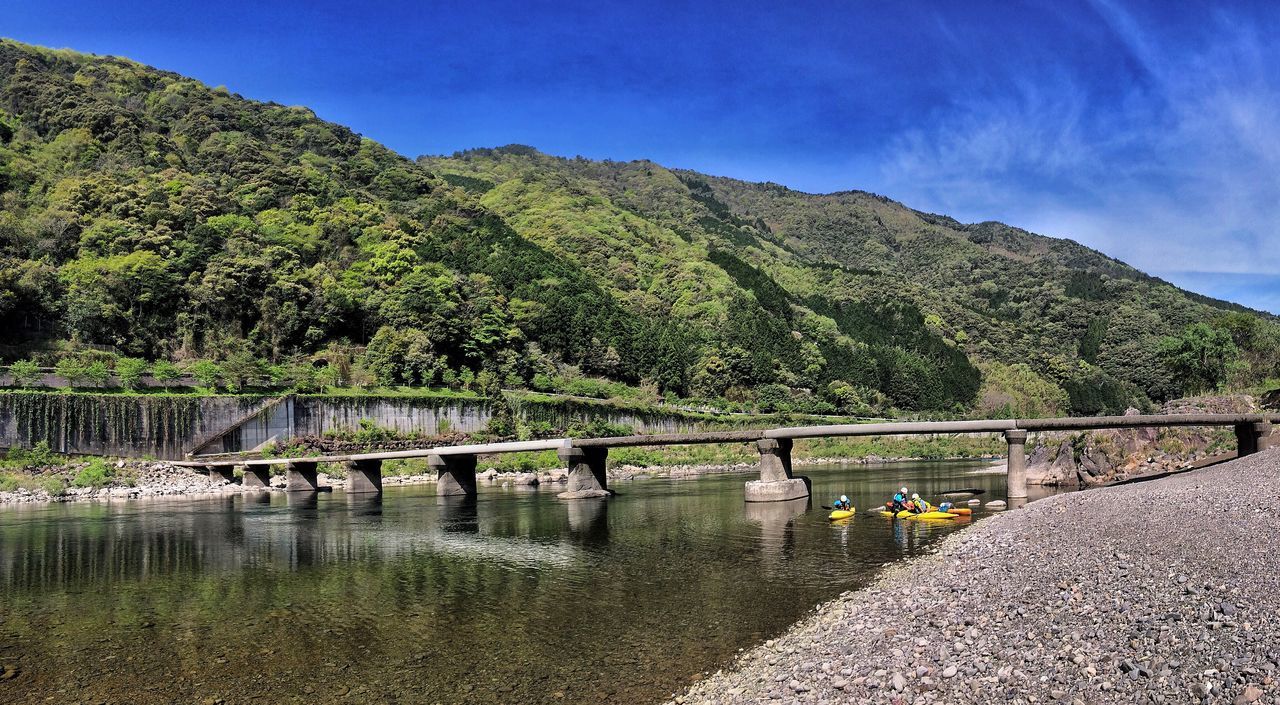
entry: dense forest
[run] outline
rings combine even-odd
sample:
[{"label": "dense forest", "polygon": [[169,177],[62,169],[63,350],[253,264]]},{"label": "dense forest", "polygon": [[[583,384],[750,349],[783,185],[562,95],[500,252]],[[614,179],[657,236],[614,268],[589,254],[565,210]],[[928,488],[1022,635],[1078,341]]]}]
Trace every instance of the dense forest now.
[{"label": "dense forest", "polygon": [[883,413],[891,409],[971,413],[1098,413],[1275,375],[1280,336],[1272,317],[1185,292],[1084,247],[994,223],[966,225],[859,191],[817,196],[637,162],[621,163],[555,158],[518,145],[410,160],[302,108],[257,102],[127,60],[55,51],[4,41],[0,43],[0,331],[0,358],[22,379],[37,365],[134,374],[149,365],[171,377],[176,363],[212,384],[313,384],[317,368],[334,384],[439,385],[577,392],[592,384],[759,410]]}]

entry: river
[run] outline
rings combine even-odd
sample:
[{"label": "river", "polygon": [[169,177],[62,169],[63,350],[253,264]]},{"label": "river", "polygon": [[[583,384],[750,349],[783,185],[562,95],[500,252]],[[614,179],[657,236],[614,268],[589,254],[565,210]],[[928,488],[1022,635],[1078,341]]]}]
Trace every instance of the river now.
[{"label": "river", "polygon": [[483,487],[473,501],[436,498],[433,486],[389,488],[381,499],[336,492],[305,496],[272,494],[15,507],[0,512],[0,702],[195,702],[578,703],[658,701],[732,660],[737,651],[780,633],[820,602],[872,581],[882,564],[916,555],[965,522],[920,523],[863,515],[833,526],[820,505],[847,493],[861,511],[882,501],[904,482],[925,495],[954,487],[986,487],[985,500],[1003,498],[1004,476],[968,473],[981,463],[947,462],[803,468],[813,481],[813,503],[743,504],[744,474],[616,482],[617,496],[607,500],[557,501],[554,489]]}]

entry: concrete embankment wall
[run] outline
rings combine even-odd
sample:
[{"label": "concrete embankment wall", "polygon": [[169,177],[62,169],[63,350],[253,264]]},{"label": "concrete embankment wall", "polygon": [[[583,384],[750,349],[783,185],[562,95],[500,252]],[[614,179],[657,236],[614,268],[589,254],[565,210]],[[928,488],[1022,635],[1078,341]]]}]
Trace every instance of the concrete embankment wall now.
[{"label": "concrete embankment wall", "polygon": [[[272,404],[272,396],[213,395],[209,396],[95,394],[18,391],[0,393],[0,447],[28,448],[43,440],[54,450],[63,453],[180,459],[195,446],[211,440],[201,453],[248,451],[270,440],[359,429],[361,420],[368,419],[379,427],[406,434],[472,433],[485,430],[498,406],[489,399],[422,396],[357,396],[297,395]],[[511,398],[509,403],[516,417],[528,422],[541,422],[559,430],[581,421],[599,420],[647,433],[689,432],[724,425],[709,417],[691,414],[638,411],[577,400],[542,400]]]}]

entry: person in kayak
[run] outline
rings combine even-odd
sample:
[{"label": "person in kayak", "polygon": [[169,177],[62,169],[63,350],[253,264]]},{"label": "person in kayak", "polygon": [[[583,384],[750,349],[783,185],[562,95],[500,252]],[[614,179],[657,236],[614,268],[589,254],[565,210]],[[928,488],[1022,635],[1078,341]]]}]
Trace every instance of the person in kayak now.
[{"label": "person in kayak", "polygon": [[908,488],[904,486],[900,488],[899,492],[895,494],[889,507],[890,511],[896,514],[897,512],[905,510],[908,499]]},{"label": "person in kayak", "polygon": [[924,500],[919,497],[918,493],[913,493],[911,496],[911,501],[909,507],[908,507],[913,513],[918,514],[924,513],[930,510],[930,505]]},{"label": "person in kayak", "polygon": [[841,495],[833,504],[833,509],[836,510],[852,511],[852,505],[847,496]]}]

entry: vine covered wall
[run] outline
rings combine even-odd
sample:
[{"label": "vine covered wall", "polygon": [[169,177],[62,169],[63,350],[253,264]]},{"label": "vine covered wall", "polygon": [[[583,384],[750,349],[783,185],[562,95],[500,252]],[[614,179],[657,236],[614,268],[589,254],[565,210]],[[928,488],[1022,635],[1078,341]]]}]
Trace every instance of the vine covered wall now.
[{"label": "vine covered wall", "polygon": [[227,396],[85,394],[31,391],[0,392],[0,447],[30,448],[43,440],[53,450],[61,453],[134,457],[181,458],[197,436],[229,424],[260,401],[257,397]]},{"label": "vine covered wall", "polygon": [[298,395],[280,399],[249,395],[158,395],[73,393],[36,391],[0,391],[0,447],[29,448],[42,441],[59,453],[180,459],[199,445],[201,454],[251,451],[270,441],[284,442],[292,437],[359,430],[362,419],[402,434],[478,433],[486,430],[493,415],[505,404],[518,419],[562,430],[583,422],[602,421],[640,433],[672,433],[714,430],[766,421],[756,417],[722,417],[690,412],[628,408],[577,399],[508,395],[502,400],[440,396],[391,396]]}]

